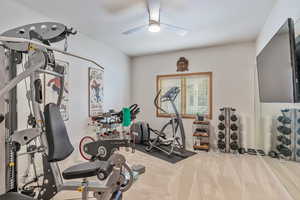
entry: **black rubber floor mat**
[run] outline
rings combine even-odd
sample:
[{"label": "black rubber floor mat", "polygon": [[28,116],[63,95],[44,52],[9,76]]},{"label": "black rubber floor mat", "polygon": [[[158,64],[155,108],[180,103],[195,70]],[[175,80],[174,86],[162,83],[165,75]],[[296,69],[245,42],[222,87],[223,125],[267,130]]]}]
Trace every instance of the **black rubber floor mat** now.
[{"label": "black rubber floor mat", "polygon": [[149,152],[145,150],[146,146],[144,145],[142,145],[136,144],[135,149],[136,147],[136,151],[137,150],[155,157],[171,163],[174,164],[187,158],[192,156],[196,154],[195,152],[189,151],[185,151],[185,157],[181,156],[174,154],[173,154],[169,156],[163,152],[162,152],[157,149],[153,149]]}]

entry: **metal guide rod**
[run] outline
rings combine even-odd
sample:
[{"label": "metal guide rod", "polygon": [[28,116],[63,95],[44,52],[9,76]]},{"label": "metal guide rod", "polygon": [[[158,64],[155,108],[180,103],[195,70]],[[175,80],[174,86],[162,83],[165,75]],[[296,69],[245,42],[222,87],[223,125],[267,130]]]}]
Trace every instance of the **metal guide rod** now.
[{"label": "metal guide rod", "polygon": [[33,73],[44,65],[44,63],[40,63],[36,65],[31,67],[17,76],[18,77],[13,78],[9,83],[2,88],[0,88],[0,97],[11,90],[13,88],[20,82],[31,75]]},{"label": "metal guide rod", "polygon": [[58,52],[62,54],[66,55],[90,62],[94,64],[98,67],[104,70],[104,66],[103,68],[100,64],[93,60],[88,58],[77,55],[76,54],[67,52],[63,50],[57,49],[59,48],[52,47],[48,45],[43,44],[39,42],[22,38],[8,37],[4,36],[0,36],[0,41],[9,42],[26,43],[34,44],[44,48]]}]

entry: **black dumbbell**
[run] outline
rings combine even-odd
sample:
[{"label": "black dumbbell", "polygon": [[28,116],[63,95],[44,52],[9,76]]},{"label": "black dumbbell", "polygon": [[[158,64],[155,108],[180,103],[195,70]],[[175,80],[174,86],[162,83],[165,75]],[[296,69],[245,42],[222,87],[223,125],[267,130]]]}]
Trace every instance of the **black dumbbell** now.
[{"label": "black dumbbell", "polygon": [[282,144],[286,145],[290,145],[291,144],[291,140],[286,137],[282,135],[281,135],[277,137],[278,141],[282,142]]},{"label": "black dumbbell", "polygon": [[235,122],[235,121],[239,120],[238,119],[236,115],[232,115],[230,119],[231,119],[231,121]]},{"label": "black dumbbell", "polygon": [[2,123],[3,122],[5,118],[3,114],[0,114],[0,123]]},{"label": "black dumbbell", "polygon": [[289,109],[285,109],[281,110],[282,113],[286,113],[290,111]]},{"label": "black dumbbell", "polygon": [[221,114],[220,116],[219,114],[219,119],[220,121],[224,121],[225,120],[225,116]]},{"label": "black dumbbell", "polygon": [[246,149],[244,148],[239,148],[238,151],[240,154],[245,154],[246,153]]},{"label": "black dumbbell", "polygon": [[223,132],[219,132],[218,137],[218,138],[222,140],[223,139],[225,138],[225,134]]},{"label": "black dumbbell", "polygon": [[279,116],[277,120],[282,123],[285,124],[290,124],[291,123],[291,119],[285,116]]},{"label": "black dumbbell", "polygon": [[300,127],[297,131],[297,134],[300,135]]},{"label": "black dumbbell", "polygon": [[292,155],[292,154],[291,150],[283,145],[279,145],[278,144],[277,149],[280,153],[281,154],[286,157],[288,157]]},{"label": "black dumbbell", "polygon": [[218,127],[220,131],[221,130],[224,130],[225,129],[225,125],[223,123],[219,123]]},{"label": "black dumbbell", "polygon": [[270,151],[268,154],[271,158],[279,158],[278,154],[274,151]]},{"label": "black dumbbell", "polygon": [[291,129],[285,126],[279,126],[277,129],[279,132],[285,135],[290,135],[291,133]]},{"label": "black dumbbell", "polygon": [[207,129],[203,128],[196,128],[196,131],[199,132],[207,132]]},{"label": "black dumbbell", "polygon": [[249,155],[257,155],[257,151],[254,149],[249,148],[247,152]]},{"label": "black dumbbell", "polygon": [[261,156],[265,156],[265,152],[261,149],[258,149],[257,151]]},{"label": "black dumbbell", "polygon": [[238,150],[239,146],[238,148],[238,145],[236,141],[230,143],[230,148],[235,151]]},{"label": "black dumbbell", "polygon": [[298,118],[297,121],[300,125],[300,118]]},{"label": "black dumbbell", "polygon": [[238,130],[238,126],[235,124],[231,124],[230,127],[231,130],[234,131]]},{"label": "black dumbbell", "polygon": [[297,154],[298,157],[300,157],[300,149],[298,149],[296,154]]},{"label": "black dumbbell", "polygon": [[226,145],[224,141],[220,140],[218,142],[218,148],[222,150],[224,150],[226,147]]},{"label": "black dumbbell", "polygon": [[236,132],[233,132],[230,136],[231,139],[233,140],[237,140],[238,138],[238,136]]},{"label": "black dumbbell", "polygon": [[298,145],[300,145],[300,139],[298,139],[297,142]]}]

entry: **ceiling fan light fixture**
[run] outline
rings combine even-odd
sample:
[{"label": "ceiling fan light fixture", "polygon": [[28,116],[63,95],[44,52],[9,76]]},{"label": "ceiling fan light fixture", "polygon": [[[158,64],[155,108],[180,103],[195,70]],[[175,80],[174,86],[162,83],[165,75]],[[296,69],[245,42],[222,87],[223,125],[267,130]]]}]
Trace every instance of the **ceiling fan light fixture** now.
[{"label": "ceiling fan light fixture", "polygon": [[159,23],[150,23],[148,29],[149,32],[155,33],[160,32],[161,28]]}]

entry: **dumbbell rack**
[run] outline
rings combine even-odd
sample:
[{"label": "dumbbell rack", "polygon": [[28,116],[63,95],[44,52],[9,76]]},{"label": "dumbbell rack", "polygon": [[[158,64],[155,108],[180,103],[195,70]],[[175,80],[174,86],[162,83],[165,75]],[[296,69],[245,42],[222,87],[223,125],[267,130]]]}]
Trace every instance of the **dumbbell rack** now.
[{"label": "dumbbell rack", "polygon": [[284,159],[287,160],[291,160],[300,162],[300,110],[298,109],[285,109],[281,110],[282,114],[277,118],[278,124],[277,128],[276,149],[277,153]]},{"label": "dumbbell rack", "polygon": [[208,121],[197,121],[197,120],[193,122],[193,127],[194,131],[193,136],[194,141],[193,142],[193,146],[194,150],[201,150],[206,151],[208,152],[210,148],[210,122]]},{"label": "dumbbell rack", "polygon": [[236,109],[228,107],[225,107],[220,109],[221,113],[219,116],[218,133],[218,143],[217,145],[220,152],[229,153],[235,153],[239,150],[240,146],[240,130],[239,121],[240,121],[237,115],[236,114]]}]

